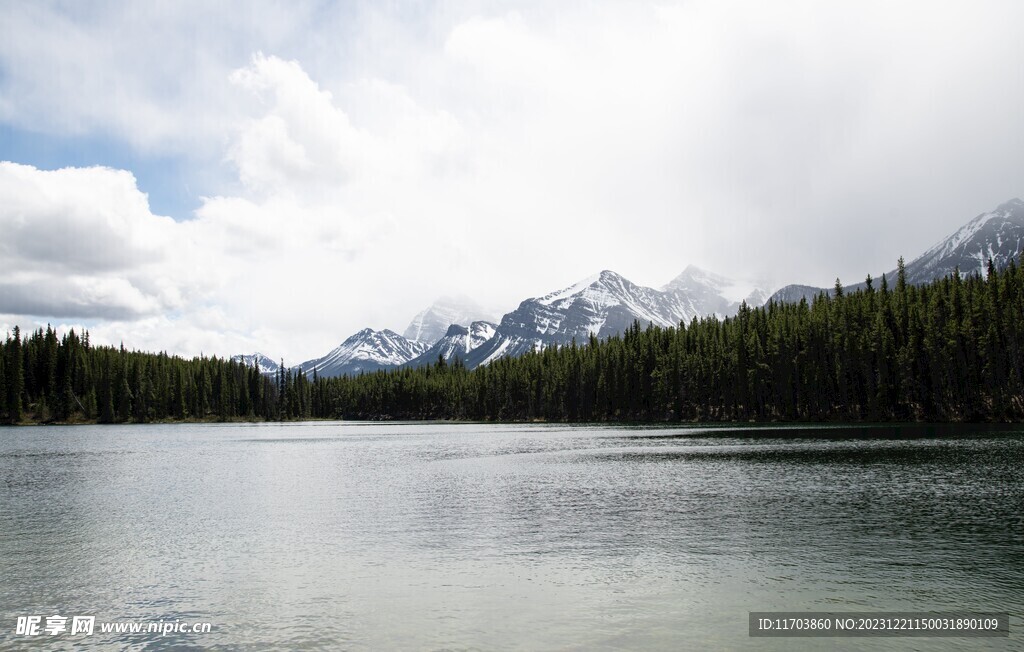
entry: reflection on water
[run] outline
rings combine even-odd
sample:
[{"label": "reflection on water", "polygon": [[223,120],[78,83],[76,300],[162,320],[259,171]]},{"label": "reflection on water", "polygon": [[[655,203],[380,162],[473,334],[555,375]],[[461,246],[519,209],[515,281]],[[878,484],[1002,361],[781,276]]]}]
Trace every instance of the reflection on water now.
[{"label": "reflection on water", "polygon": [[[42,643],[13,635],[17,615],[95,615],[98,621],[211,621],[213,633],[159,636],[95,634],[88,643],[154,649],[199,645],[230,649],[447,648],[524,649],[575,648],[858,648],[863,639],[748,639],[747,611],[987,610],[1012,612],[1011,640],[974,640],[972,647],[1014,646],[1024,609],[1024,431],[936,426],[892,428],[708,428],[662,429],[424,424],[337,424],[333,423],[0,429],[0,647],[36,648]],[[920,639],[872,639],[876,649],[920,649]],[[83,640],[64,635],[43,640],[46,648],[73,649]],[[930,639],[928,649],[957,649],[963,639]]]}]

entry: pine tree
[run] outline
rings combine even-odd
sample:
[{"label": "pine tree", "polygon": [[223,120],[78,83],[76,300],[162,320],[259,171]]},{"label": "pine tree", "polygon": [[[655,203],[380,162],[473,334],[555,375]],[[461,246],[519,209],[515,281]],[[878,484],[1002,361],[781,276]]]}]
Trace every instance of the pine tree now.
[{"label": "pine tree", "polygon": [[7,353],[6,370],[6,411],[8,420],[12,423],[19,423],[22,418],[22,396],[24,384],[21,334],[19,327],[15,326],[13,330],[13,334],[9,336],[5,344],[5,349]]}]

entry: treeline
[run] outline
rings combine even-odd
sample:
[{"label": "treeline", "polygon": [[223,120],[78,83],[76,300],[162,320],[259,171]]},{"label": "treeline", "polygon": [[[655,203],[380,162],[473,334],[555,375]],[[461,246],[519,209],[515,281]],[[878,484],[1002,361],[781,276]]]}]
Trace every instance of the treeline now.
[{"label": "treeline", "polygon": [[157,420],[342,418],[591,421],[884,420],[971,421],[1020,421],[1024,415],[1024,268],[1013,261],[1002,271],[989,266],[987,277],[954,275],[921,287],[906,284],[902,259],[893,288],[884,276],[877,285],[869,276],[866,288],[847,294],[837,280],[835,293],[795,304],[770,304],[762,308],[742,307],[736,317],[696,319],[677,328],[633,327],[620,336],[557,347],[499,360],[473,371],[441,360],[430,368],[384,371],[352,377],[308,379],[302,372],[283,371],[270,376],[232,361],[215,358],[190,359],[89,345],[88,334],[69,333],[60,339],[50,327],[23,338],[16,329],[0,347],[0,417],[8,422],[57,421],[143,422]]},{"label": "treeline", "polygon": [[224,420],[242,418],[261,420],[307,418],[311,416],[311,384],[302,373],[265,376],[256,370],[229,360],[202,357],[188,360],[176,356],[128,351],[123,347],[91,346],[87,332],[80,336],[72,330],[59,339],[53,328],[39,329],[25,337],[16,326],[0,346],[0,420],[7,423],[95,421],[101,423],[148,422],[158,420]]}]

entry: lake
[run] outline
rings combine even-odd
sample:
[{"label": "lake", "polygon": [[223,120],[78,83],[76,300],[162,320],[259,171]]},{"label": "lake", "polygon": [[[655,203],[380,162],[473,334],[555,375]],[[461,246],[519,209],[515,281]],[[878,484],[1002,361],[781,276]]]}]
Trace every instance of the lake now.
[{"label": "lake", "polygon": [[[1024,427],[626,427],[318,422],[314,423],[43,427],[0,428],[0,649],[35,649],[216,647],[220,649],[851,649],[1021,649],[1024,595]],[[1010,639],[760,639],[747,636],[750,611],[881,611],[1010,611]],[[29,616],[95,616],[94,634],[17,635],[17,618]],[[102,633],[99,622],[212,623],[209,633]]]}]

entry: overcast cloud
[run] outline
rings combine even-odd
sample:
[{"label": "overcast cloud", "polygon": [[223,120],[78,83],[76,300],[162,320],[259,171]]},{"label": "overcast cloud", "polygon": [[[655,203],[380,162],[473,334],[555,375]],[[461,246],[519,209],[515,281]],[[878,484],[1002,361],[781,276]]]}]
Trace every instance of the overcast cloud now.
[{"label": "overcast cloud", "polygon": [[129,148],[139,156],[190,171],[196,210],[157,216],[148,201],[169,188],[140,186],[131,170],[91,167],[41,169],[0,140],[0,326],[43,324],[88,326],[95,340],[186,354],[230,354],[258,349],[293,363],[322,354],[363,326],[402,331],[413,315],[441,295],[466,294],[496,313],[606,268],[644,285],[661,286],[691,263],[726,275],[824,285],[891,269],[898,255],[915,256],[974,216],[1024,192],[1024,4],[1014,1],[953,3],[687,2],[488,3],[397,3],[385,11],[371,3],[0,3],[0,124],[18,141],[87,138],[100,164],[104,147]]}]

